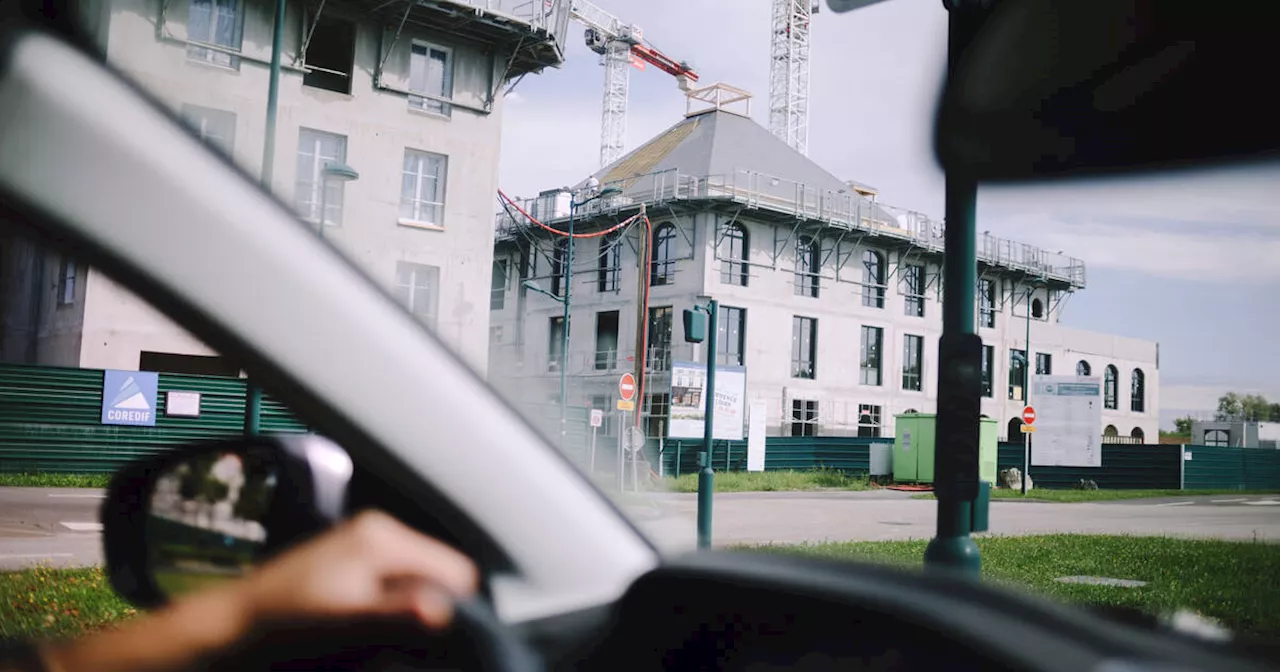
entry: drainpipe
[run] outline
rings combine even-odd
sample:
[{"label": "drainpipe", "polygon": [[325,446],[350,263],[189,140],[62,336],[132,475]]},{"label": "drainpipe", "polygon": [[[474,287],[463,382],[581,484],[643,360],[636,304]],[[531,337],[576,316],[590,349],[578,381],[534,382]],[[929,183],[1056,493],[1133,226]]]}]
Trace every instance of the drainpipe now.
[{"label": "drainpipe", "polygon": [[[269,79],[262,165],[260,175],[261,182],[268,191],[272,191],[279,87],[285,18],[286,0],[276,0],[275,6],[271,57],[269,69]],[[245,435],[257,435],[260,431],[260,420],[262,400],[262,389],[250,378],[246,384],[246,400],[243,430]]]}]

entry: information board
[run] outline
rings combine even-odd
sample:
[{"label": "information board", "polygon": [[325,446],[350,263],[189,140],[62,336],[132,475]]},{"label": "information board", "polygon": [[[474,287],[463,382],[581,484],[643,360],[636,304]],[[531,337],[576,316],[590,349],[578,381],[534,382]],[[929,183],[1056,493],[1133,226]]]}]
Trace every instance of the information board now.
[{"label": "information board", "polygon": [[1035,431],[1031,453],[1032,466],[1101,467],[1102,385],[1099,377],[1061,376],[1033,376],[1031,400],[1035,407]]},{"label": "information board", "polygon": [[[673,361],[671,369],[670,416],[667,434],[668,438],[703,438],[704,434],[706,379],[706,364]],[[716,366],[716,401],[713,434],[715,440],[740,440],[744,439],[745,407],[745,371],[744,367]]]}]

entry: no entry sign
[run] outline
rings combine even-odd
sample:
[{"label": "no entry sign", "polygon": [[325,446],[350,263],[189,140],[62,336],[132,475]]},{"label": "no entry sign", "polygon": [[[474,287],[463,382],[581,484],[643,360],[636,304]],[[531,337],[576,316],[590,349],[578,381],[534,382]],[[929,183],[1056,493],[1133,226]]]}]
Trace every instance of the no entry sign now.
[{"label": "no entry sign", "polygon": [[1022,415],[1022,419],[1025,424],[1032,425],[1036,422],[1036,412],[1034,408],[1030,406],[1026,406],[1023,410]]},{"label": "no entry sign", "polygon": [[628,372],[623,374],[619,382],[619,390],[622,401],[632,401],[636,393],[636,382],[633,374]]}]

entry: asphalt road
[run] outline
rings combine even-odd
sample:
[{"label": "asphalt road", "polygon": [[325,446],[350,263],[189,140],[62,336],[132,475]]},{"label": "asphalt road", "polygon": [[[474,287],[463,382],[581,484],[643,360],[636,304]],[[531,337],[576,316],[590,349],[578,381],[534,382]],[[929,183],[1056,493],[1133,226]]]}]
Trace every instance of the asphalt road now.
[{"label": "asphalt road", "polygon": [[[832,540],[894,540],[932,537],[935,523],[936,501],[911,499],[911,494],[891,491],[861,492],[732,493],[715,496],[712,534],[716,545],[813,542]],[[1280,496],[1209,496],[1152,500],[1128,500],[1100,503],[1062,504],[995,500],[992,504],[990,533],[1011,535],[1061,533],[1128,534],[1280,542]],[[21,568],[43,562],[56,566],[82,566],[102,563],[98,516],[102,491],[80,489],[0,488],[0,570]],[[692,494],[661,494],[630,497],[625,506],[645,531],[670,550],[690,549],[695,545],[696,500]]]}]

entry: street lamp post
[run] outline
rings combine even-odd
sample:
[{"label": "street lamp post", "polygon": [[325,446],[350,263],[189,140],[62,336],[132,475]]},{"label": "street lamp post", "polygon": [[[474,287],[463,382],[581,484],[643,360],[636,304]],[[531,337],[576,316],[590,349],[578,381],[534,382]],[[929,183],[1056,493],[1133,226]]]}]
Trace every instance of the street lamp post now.
[{"label": "street lamp post", "polygon": [[358,172],[346,164],[330,162],[325,164],[321,172],[319,225],[318,234],[320,238],[324,239],[324,229],[326,225],[327,193],[327,186],[330,179],[346,182],[353,181],[359,178]]}]

